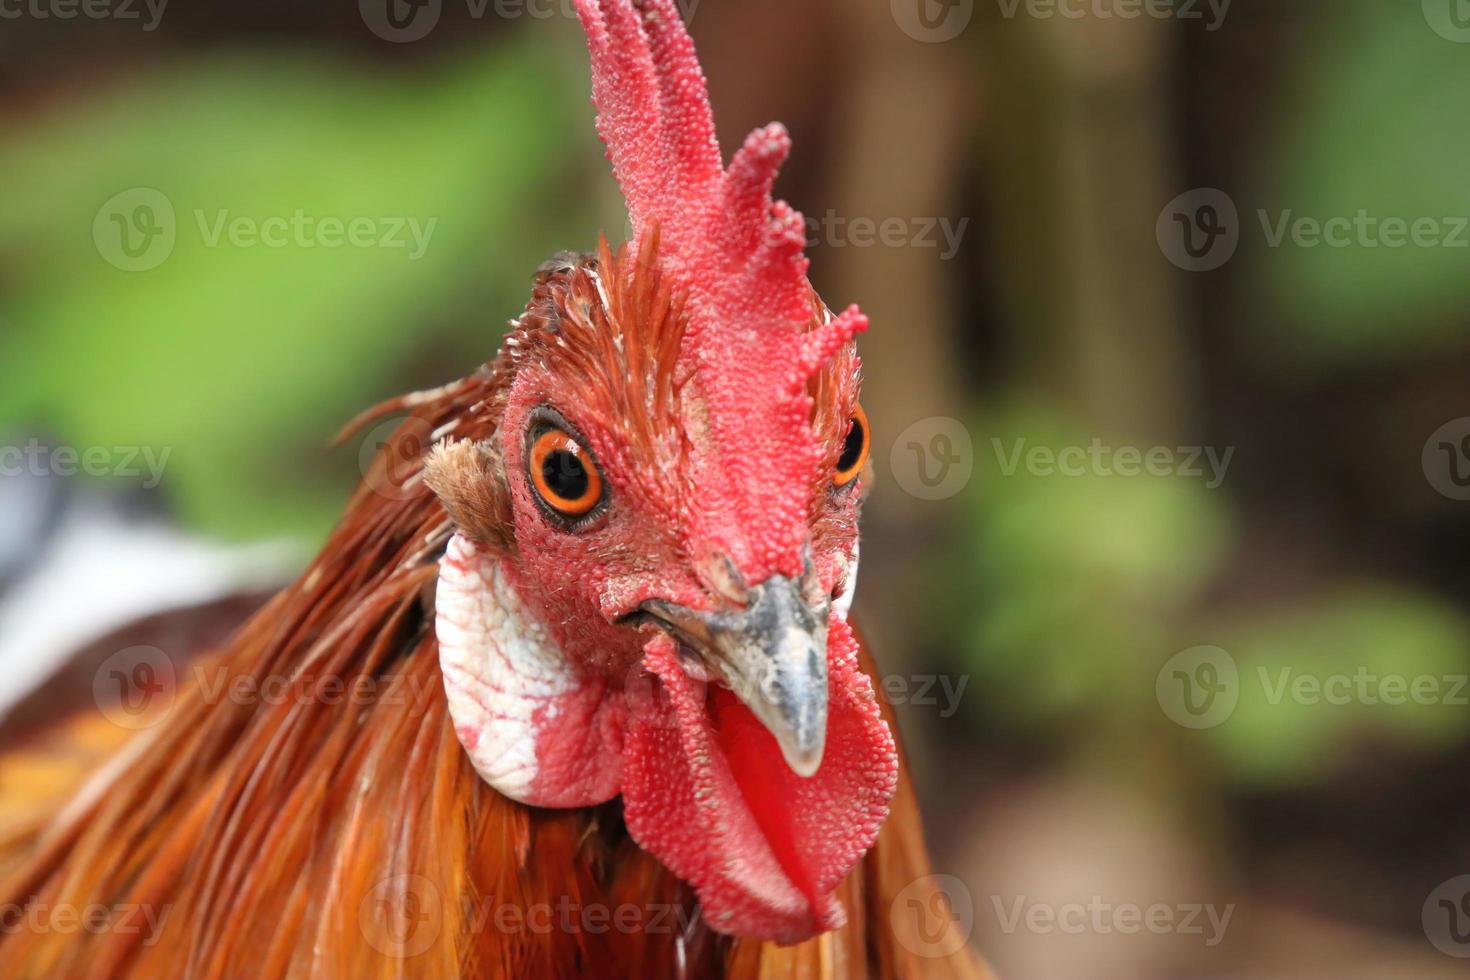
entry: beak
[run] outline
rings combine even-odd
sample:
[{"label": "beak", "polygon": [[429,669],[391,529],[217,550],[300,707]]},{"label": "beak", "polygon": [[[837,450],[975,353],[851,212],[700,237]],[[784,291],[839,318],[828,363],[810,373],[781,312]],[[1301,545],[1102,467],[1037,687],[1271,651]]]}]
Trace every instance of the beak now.
[{"label": "beak", "polygon": [[645,601],[641,609],[703,658],[775,737],[791,770],[807,778],[817,772],[824,752],[828,710],[827,647],[829,603],[813,608],[802,599],[798,581],[777,575],[750,589],[748,604],[744,609],[703,612],[662,600]]}]

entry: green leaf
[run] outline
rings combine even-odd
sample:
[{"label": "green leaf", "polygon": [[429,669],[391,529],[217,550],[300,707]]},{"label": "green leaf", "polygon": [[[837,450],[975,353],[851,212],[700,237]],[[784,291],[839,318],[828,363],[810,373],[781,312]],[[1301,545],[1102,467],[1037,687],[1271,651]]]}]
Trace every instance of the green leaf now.
[{"label": "green leaf", "polygon": [[[437,382],[470,372],[493,353],[506,320],[523,307],[533,269],[558,243],[556,222],[538,219],[537,209],[566,175],[557,165],[574,138],[595,147],[572,85],[539,45],[518,41],[418,78],[388,77],[359,63],[323,61],[286,53],[171,65],[13,135],[0,149],[8,190],[0,206],[5,321],[0,348],[0,428],[43,426],[73,446],[144,445],[171,449],[166,484],[196,527],[223,534],[324,533],[356,476],[356,451],[340,452],[324,467],[326,441],[369,400],[394,394],[405,365],[425,361]],[[175,245],[155,267],[131,272],[115,265],[126,227],[139,245],[137,195],[174,211]],[[346,223],[358,220],[358,242],[345,242]]]},{"label": "green leaf", "polygon": [[1236,778],[1253,784],[1299,783],[1304,780],[1327,780],[1367,752],[1380,757],[1397,746],[1421,751],[1456,744],[1470,729],[1465,678],[1470,672],[1470,626],[1451,608],[1427,597],[1388,586],[1368,585],[1343,589],[1307,606],[1227,631],[1219,644],[1235,659],[1239,674],[1239,700],[1232,715],[1206,734]]},{"label": "green leaf", "polygon": [[[1097,436],[1059,414],[1023,406],[991,416],[976,441],[977,473],[971,483],[975,529],[956,551],[957,580],[967,584],[967,661],[1014,724],[1044,726],[1079,717],[1128,719],[1154,710],[1151,686],[1139,683],[1140,669],[1171,644],[1167,624],[1217,566],[1231,538],[1224,504],[1202,475],[1124,475],[1111,452],[1126,447],[1149,449],[1125,438]],[[1054,465],[1028,465],[1030,453],[1055,454],[1072,447],[1068,469],[1075,470],[1078,449],[1088,454],[1083,473],[1070,476]]]},{"label": "green leaf", "polygon": [[[1470,158],[1470,112],[1462,95],[1470,86],[1470,62],[1465,45],[1448,41],[1430,29],[1418,3],[1386,4],[1372,0],[1351,0],[1318,21],[1313,44],[1303,47],[1297,75],[1282,87],[1295,97],[1271,107],[1278,133],[1262,142],[1273,150],[1255,161],[1256,174],[1237,202],[1254,268],[1241,281],[1265,294],[1246,298],[1247,305],[1263,301],[1264,313],[1252,316],[1262,343],[1301,366],[1422,353],[1465,341],[1463,310],[1470,296],[1470,200],[1465,181],[1465,161]],[[1294,244],[1290,233],[1274,248],[1267,237],[1301,219],[1339,222],[1334,233],[1343,246]],[[1415,244],[1412,238],[1395,247],[1381,224],[1387,219],[1435,222],[1434,244]]]}]

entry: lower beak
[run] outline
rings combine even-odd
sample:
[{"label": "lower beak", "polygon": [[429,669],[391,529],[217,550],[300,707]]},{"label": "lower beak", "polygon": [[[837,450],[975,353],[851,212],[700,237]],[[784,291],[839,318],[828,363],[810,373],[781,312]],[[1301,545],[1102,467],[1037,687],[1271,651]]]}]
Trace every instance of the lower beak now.
[{"label": "lower beak", "polygon": [[817,772],[824,752],[828,709],[827,653],[828,606],[812,607],[803,600],[796,580],[774,575],[749,591],[749,602],[744,609],[703,612],[662,600],[647,601],[641,608],[684,643],[699,653],[774,736],[790,768],[806,778]]}]

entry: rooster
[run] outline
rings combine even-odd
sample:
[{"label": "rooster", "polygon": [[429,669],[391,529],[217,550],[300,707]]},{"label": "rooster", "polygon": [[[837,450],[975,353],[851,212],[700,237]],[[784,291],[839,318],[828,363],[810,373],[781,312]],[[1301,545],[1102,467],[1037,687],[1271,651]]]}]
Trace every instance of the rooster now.
[{"label": "rooster", "polygon": [[[379,405],[352,428],[404,413],[318,558],[217,653],[196,660],[163,718],[123,745],[44,825],[8,840],[0,953],[7,975],[30,977],[983,977],[930,875],[914,798],[867,655],[847,617],[858,563],[857,516],[871,473],[854,338],[868,323],[855,307],[834,315],[808,284],[804,219],[771,192],[791,141],[778,124],[754,132],[726,168],[718,148],[703,74],[673,0],[575,0],[588,40],[599,131],[632,216],[631,242],[547,262],[496,357],[465,380]],[[29,761],[76,752],[77,722],[32,740]],[[98,928],[58,928],[45,910],[96,908]]]}]

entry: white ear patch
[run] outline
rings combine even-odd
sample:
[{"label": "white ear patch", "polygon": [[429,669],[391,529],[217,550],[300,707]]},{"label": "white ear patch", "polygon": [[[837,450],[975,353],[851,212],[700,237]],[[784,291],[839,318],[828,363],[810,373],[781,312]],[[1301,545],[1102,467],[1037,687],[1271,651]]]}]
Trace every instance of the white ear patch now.
[{"label": "white ear patch", "polygon": [[844,580],[841,592],[832,599],[832,615],[843,621],[847,620],[855,592],[859,562],[859,545],[854,543],[853,550],[845,571]]},{"label": "white ear patch", "polygon": [[616,794],[620,775],[617,763],[597,769],[591,779],[569,774],[564,760],[542,758],[540,753],[564,754],[569,742],[580,742],[579,727],[597,728],[584,706],[600,696],[570,665],[552,636],[523,604],[508,579],[500,559],[478,549],[474,543],[456,533],[441,561],[436,601],[436,627],[449,710],[458,735],[477,771],[494,789],[515,800],[541,806],[579,806],[603,801]]}]

